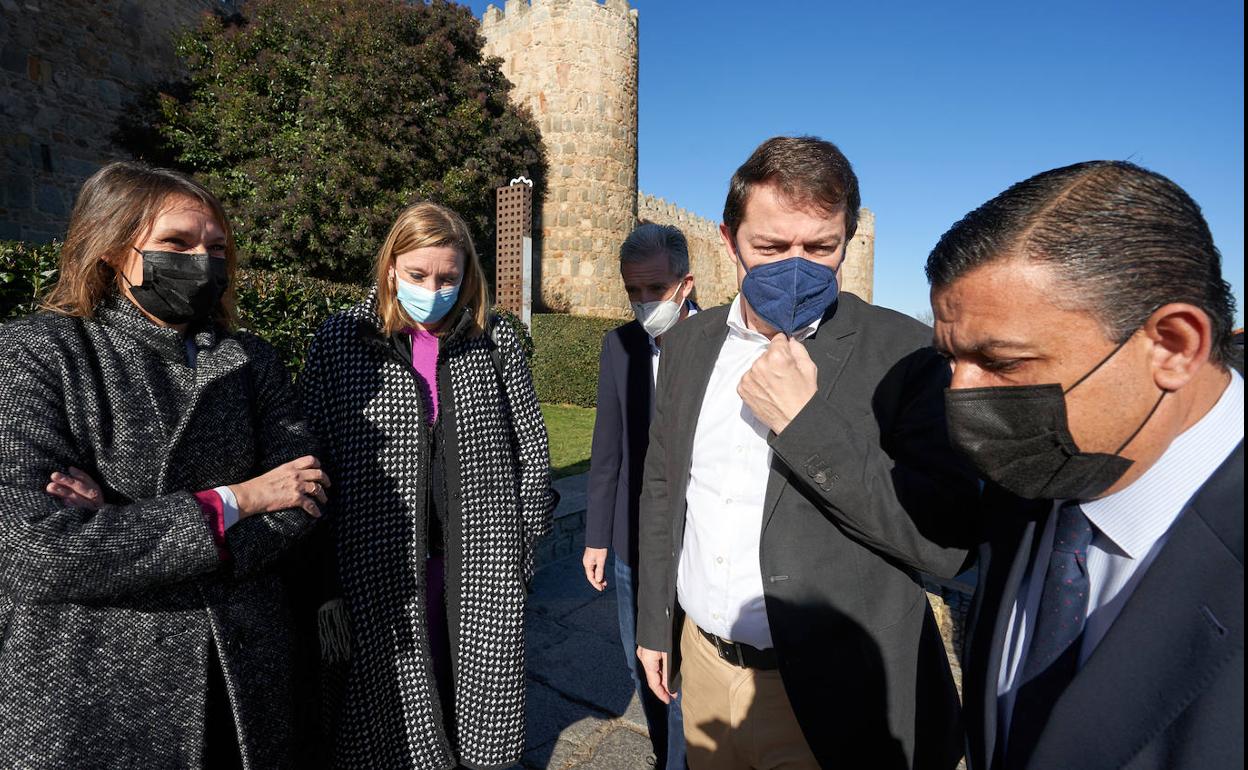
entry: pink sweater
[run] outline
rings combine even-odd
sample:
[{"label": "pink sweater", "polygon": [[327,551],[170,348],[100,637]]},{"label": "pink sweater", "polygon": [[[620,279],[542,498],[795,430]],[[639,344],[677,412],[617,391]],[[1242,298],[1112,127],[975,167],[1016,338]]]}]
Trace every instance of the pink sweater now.
[{"label": "pink sweater", "polygon": [[437,336],[427,331],[421,330],[409,330],[412,340],[412,356],[413,368],[426,384],[430,398],[430,409],[429,420],[431,424],[436,422],[438,414],[437,365],[439,341]]}]

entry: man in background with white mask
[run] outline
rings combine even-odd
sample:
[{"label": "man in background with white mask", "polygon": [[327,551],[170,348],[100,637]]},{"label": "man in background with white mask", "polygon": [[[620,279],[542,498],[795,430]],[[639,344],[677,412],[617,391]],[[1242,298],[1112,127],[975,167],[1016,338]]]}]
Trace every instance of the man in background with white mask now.
[{"label": "man in background with white mask", "polygon": [[649,691],[635,655],[636,608],[637,520],[643,466],[652,411],[653,390],[664,333],[698,309],[691,298],[694,286],[686,238],[677,227],[646,223],[636,228],[620,246],[621,274],[636,319],[617,328],[604,337],[600,359],[597,411],[593,438],[586,519],[586,544],[583,561],[587,580],[599,591],[605,590],[608,548],[615,548],[615,581],[621,640],[647,720],[657,769],[684,770],[684,744],[679,703],[665,704]]}]

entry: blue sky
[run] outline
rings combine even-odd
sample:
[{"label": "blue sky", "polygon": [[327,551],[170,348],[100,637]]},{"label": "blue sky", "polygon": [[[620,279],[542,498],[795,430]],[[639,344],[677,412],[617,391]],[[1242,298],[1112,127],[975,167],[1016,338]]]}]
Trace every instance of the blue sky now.
[{"label": "blue sky", "polygon": [[[639,187],[718,222],[728,178],[759,142],[776,134],[816,134],[837,143],[855,165],[866,204],[877,217],[875,302],[912,314],[928,309],[923,263],[939,236],[960,217],[1009,185],[1042,170],[1088,159],[1128,159],[1166,175],[1184,187],[1202,206],[1224,260],[1224,275],[1233,285],[1242,326],[1244,295],[1244,15],[1242,2],[1069,2],[1029,3],[790,0],[699,2],[684,0],[631,0],[640,13]],[[468,2],[479,17],[489,2]]]}]

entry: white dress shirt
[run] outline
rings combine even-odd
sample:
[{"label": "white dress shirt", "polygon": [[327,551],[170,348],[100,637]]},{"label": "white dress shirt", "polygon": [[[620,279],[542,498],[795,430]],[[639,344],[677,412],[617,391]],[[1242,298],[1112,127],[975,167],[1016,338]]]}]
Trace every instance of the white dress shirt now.
[{"label": "white dress shirt", "polygon": [[[692,621],[701,628],[720,637],[762,649],[773,647],[765,606],[760,558],[762,519],[772,453],[767,441],[769,430],[743,402],[737,391],[738,383],[767,348],[770,340],[746,327],[739,297],[732,302],[727,319],[728,333],[712,372],[697,421],[686,501],[686,524],[678,571],[678,601]],[[794,335],[803,340],[818,328],[818,320]]]},{"label": "white dress shirt", "polygon": [[[661,349],[657,343],[655,338],[647,334],[651,352],[652,374],[653,380],[656,386]],[[697,308],[691,300],[685,301],[688,313],[684,320],[698,312]]]},{"label": "white dress shirt", "polygon": [[[1190,428],[1175,439],[1154,465],[1127,487],[1115,493],[1080,505],[1093,526],[1094,535],[1086,559],[1090,587],[1088,612],[1079,659],[1080,667],[1097,647],[1167,540],[1170,529],[1188,502],[1244,438],[1244,380],[1232,370],[1232,379],[1214,407]],[[1045,574],[1052,550],[1057,515],[1050,515],[1042,532],[1035,559],[1020,587],[1011,614],[998,681],[998,710],[1003,735],[1007,735],[1023,664],[1041,599]],[[1062,501],[1054,501],[1054,512]]]}]

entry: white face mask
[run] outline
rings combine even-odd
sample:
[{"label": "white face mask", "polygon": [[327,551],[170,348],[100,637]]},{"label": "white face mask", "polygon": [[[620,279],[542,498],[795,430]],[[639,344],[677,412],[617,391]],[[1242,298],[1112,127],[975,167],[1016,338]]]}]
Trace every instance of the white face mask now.
[{"label": "white face mask", "polygon": [[672,297],[668,299],[642,303],[631,303],[632,309],[638,321],[652,338],[657,338],[673,327],[679,321],[685,298],[681,297],[680,285],[678,285]]}]

